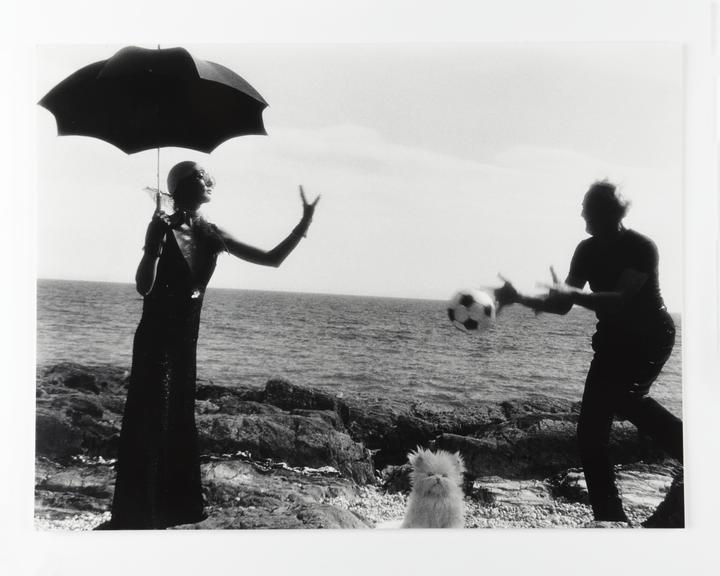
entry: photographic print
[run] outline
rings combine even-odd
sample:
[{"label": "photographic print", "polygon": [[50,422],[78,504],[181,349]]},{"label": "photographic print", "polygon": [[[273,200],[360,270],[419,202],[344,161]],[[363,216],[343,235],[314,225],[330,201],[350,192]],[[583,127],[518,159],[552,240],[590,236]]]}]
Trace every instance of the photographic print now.
[{"label": "photographic print", "polygon": [[35,528],[40,530],[546,528],[678,528],[684,526],[682,396],[684,124],[684,51],[677,43],[426,43],[338,44],[39,45],[37,52],[37,159],[38,231]]}]

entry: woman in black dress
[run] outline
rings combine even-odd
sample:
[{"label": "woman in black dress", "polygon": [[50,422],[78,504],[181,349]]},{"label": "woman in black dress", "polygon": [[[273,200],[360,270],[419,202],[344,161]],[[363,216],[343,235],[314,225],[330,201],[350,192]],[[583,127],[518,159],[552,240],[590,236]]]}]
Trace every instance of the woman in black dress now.
[{"label": "woman in black dress", "polygon": [[[538,311],[566,314],[575,304],[594,311],[598,320],[592,342],[594,354],[586,379],[577,430],[582,464],[595,521],[628,521],[619,496],[609,449],[609,438],[614,415],[629,420],[643,433],[653,438],[669,455],[682,462],[683,454],[682,421],[647,395],[671,353],[675,338],[674,323],[664,304],[659,287],[657,247],[649,238],[623,226],[622,222],[628,206],[610,182],[602,181],[593,184],[584,197],[582,214],[590,238],[583,240],[575,250],[566,282],[559,282],[552,270],[554,284],[545,297],[523,296],[508,282],[495,293],[500,305],[519,303]],[[582,290],[587,283],[591,293]]]},{"label": "woman in black dress", "polygon": [[205,518],[201,488],[198,441],[195,423],[196,348],[201,308],[205,290],[214,270],[218,254],[224,252],[254,263],[278,267],[295,248],[308,229],[318,200],[308,203],[300,186],[303,209],[302,219],[286,239],[269,252],[239,242],[218,227],[206,221],[197,209],[210,200],[215,181],[195,162],[181,162],[172,168],[168,177],[168,187],[176,209],[170,217],[157,210],[148,227],[143,256],[136,274],[137,291],[144,296],[142,317],[134,338],[132,368],[121,433],[111,520],[104,528],[119,529],[160,529],[180,524],[195,523]]}]

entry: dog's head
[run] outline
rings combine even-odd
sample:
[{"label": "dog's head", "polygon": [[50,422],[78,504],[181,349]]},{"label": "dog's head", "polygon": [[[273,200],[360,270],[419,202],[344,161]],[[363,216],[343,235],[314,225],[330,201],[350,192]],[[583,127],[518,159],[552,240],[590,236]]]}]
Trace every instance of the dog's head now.
[{"label": "dog's head", "polygon": [[452,453],[442,450],[434,452],[418,447],[417,451],[408,453],[408,460],[412,467],[411,479],[413,490],[421,494],[439,496],[446,494],[462,485],[465,468],[463,460],[459,453]]}]

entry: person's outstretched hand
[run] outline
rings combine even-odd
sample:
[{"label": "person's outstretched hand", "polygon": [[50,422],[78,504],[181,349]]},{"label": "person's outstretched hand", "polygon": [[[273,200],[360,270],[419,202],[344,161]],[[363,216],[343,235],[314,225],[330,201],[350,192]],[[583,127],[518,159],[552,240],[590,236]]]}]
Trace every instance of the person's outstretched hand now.
[{"label": "person's outstretched hand", "polygon": [[574,295],[578,290],[574,287],[559,279],[553,266],[549,266],[552,279],[552,284],[541,284],[539,285],[549,290],[545,298],[548,306],[552,308],[557,307],[563,308],[572,304]]},{"label": "person's outstretched hand", "polygon": [[303,208],[303,215],[301,220],[302,230],[302,235],[304,238],[307,234],[307,230],[314,215],[315,209],[320,199],[320,195],[317,196],[314,201],[308,202],[304,192],[303,186],[299,184],[299,190]]},{"label": "person's outstretched hand", "polygon": [[311,220],[314,214],[315,209],[320,199],[320,195],[318,195],[312,203],[308,202],[304,192],[303,186],[299,184],[299,190],[303,207],[303,219],[307,220]]},{"label": "person's outstretched hand", "polygon": [[499,313],[504,306],[517,302],[519,296],[518,292],[511,282],[499,274],[499,278],[504,282],[503,286],[494,290],[494,297],[497,303],[497,312]]},{"label": "person's outstretched hand", "polygon": [[548,290],[548,298],[552,298],[554,300],[562,300],[570,297],[577,289],[560,280],[553,266],[550,266],[550,271],[552,279],[552,284],[542,284],[540,285]]}]

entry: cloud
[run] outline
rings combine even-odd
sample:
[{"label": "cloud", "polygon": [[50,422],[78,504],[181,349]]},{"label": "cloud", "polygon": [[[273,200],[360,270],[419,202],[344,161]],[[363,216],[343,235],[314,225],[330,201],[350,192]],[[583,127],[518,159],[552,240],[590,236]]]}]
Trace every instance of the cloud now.
[{"label": "cloud", "polygon": [[[302,214],[296,185],[303,184],[309,196],[322,195],[309,240],[277,272],[235,261],[223,261],[212,283],[218,286],[425,297],[442,297],[460,286],[493,281],[498,270],[512,277],[519,285],[531,289],[547,275],[547,265],[554,264],[564,272],[575,245],[584,235],[579,213],[582,192],[594,178],[611,177],[624,184],[634,204],[631,214],[642,230],[655,238],[665,255],[681,244],[676,198],[680,197],[672,167],[662,174],[634,167],[615,165],[576,151],[520,146],[505,149],[485,163],[391,140],[379,131],[350,123],[319,128],[277,130],[271,138],[247,138],[228,142],[212,155],[199,158],[218,180],[217,192],[205,213],[244,242],[267,248],[274,246],[291,230]],[[155,170],[153,154],[128,157],[78,139],[65,143],[63,148],[78,152],[48,163],[41,179],[40,275],[86,278],[87,268],[70,255],[80,249],[92,259],[95,279],[107,273],[112,280],[132,280],[145,225],[153,208],[141,188],[153,183]],[[163,169],[182,159],[197,157],[180,150],[162,150]],[[668,271],[679,270],[679,253],[662,266]],[[56,157],[57,148],[42,154]],[[71,222],[63,231],[57,222]]]},{"label": "cloud", "polygon": [[[634,205],[629,220],[656,240],[664,255],[680,245],[681,167],[673,136],[680,66],[673,50],[653,51],[585,45],[569,53],[564,46],[456,46],[436,47],[368,47],[257,48],[250,63],[237,48],[221,47],[216,59],[242,71],[272,103],[266,119],[271,136],[234,138],[209,155],[163,148],[160,161],[161,187],[168,168],[177,161],[194,158],[206,166],[218,180],[217,193],[206,211],[209,217],[248,243],[271,248],[291,230],[302,214],[297,188],[302,183],[309,196],[322,195],[310,237],[278,271],[238,262],[223,262],[213,282],[220,286],[441,297],[456,287],[494,278],[499,269],[528,286],[546,277],[548,263],[562,268],[584,233],[579,214],[582,191],[596,178],[608,177],[623,184]],[[156,158],[153,151],[127,157],[110,146],[88,139],[54,137],[54,125],[44,109],[38,111],[38,133],[44,135],[39,147],[40,274],[61,269],[72,275],[89,273],[74,255],[81,252],[93,261],[93,273],[130,281],[151,206],[141,188],[155,184]],[[43,87],[62,62],[48,55]],[[678,255],[662,265],[681,279]],[[71,57],[93,60],[79,49]],[[635,53],[630,62],[619,57]]]}]

